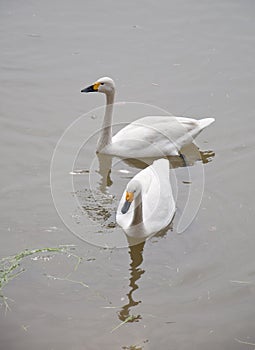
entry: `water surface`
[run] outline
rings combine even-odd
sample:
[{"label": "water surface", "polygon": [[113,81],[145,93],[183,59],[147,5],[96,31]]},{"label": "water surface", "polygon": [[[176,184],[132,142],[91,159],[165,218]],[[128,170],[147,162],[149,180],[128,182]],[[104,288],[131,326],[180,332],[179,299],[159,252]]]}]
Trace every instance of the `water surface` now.
[{"label": "water surface", "polygon": [[[253,221],[254,213],[254,97],[255,79],[254,70],[255,44],[254,3],[250,1],[203,1],[115,2],[61,1],[37,3],[33,1],[21,2],[3,0],[0,5],[1,29],[0,35],[1,59],[0,111],[1,115],[1,234],[0,257],[6,256],[27,249],[72,244],[76,245],[75,254],[85,257],[77,270],[71,274],[72,281],[83,281],[89,288],[79,283],[46,277],[53,276],[63,278],[75,267],[75,258],[54,254],[48,259],[33,260],[28,258],[22,263],[27,271],[9,283],[4,292],[10,299],[11,310],[5,314],[4,307],[0,309],[0,326],[1,348],[6,350],[23,349],[121,349],[135,344],[143,349],[252,349],[255,342],[254,279],[255,274]],[[56,212],[50,192],[50,163],[56,143],[69,125],[81,115],[104,104],[103,96],[79,94],[82,88],[104,75],[114,77],[117,87],[117,100],[151,104],[177,115],[187,115],[197,118],[215,116],[216,122],[196,139],[200,150],[206,152],[210,161],[194,162],[193,169],[202,164],[205,174],[205,188],[200,209],[195,219],[185,232],[177,234],[176,224],[187,194],[187,168],[177,166],[176,173],[180,182],[177,213],[172,226],[166,233],[135,248],[105,249],[90,245],[79,239],[68,230]],[[108,178],[104,178],[94,169],[94,183],[100,195],[121,195],[125,182],[138,171],[137,164],[120,162],[116,164]],[[88,202],[88,173],[74,175],[75,187],[81,202],[86,206]],[[109,228],[105,227],[101,218],[92,213],[94,220],[87,229],[91,233],[107,234]],[[75,170],[89,170],[85,152],[80,151]],[[87,118],[85,134],[93,133],[100,124],[100,119]],[[104,209],[112,213],[118,200]],[[81,213],[70,212],[70,217],[75,221]],[[68,199],[72,194],[63,188],[63,196]],[[117,328],[129,315],[131,321]],[[120,229],[113,227],[109,229],[122,234]]]}]

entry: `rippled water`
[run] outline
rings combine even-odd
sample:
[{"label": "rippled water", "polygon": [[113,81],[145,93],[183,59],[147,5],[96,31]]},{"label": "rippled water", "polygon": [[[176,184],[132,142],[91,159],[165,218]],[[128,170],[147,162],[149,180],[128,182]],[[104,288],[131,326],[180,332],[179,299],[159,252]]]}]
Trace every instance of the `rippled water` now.
[{"label": "rippled water", "polygon": [[[131,349],[131,345],[145,349],[253,349],[255,343],[254,278],[254,186],[253,182],[254,136],[255,40],[254,3],[250,1],[137,2],[119,3],[115,1],[97,2],[78,1],[12,2],[3,0],[0,5],[1,30],[0,35],[1,59],[0,109],[1,121],[1,235],[0,256],[4,257],[24,250],[70,244],[76,245],[74,253],[84,258],[75,271],[76,258],[58,254],[42,254],[21,262],[26,271],[7,285],[3,290],[11,310],[6,312],[4,306],[0,309],[0,330],[1,350],[22,349]],[[53,203],[50,187],[50,165],[54,149],[63,132],[80,116],[93,110],[105,102],[100,94],[82,95],[79,90],[104,75],[114,77],[117,87],[117,100],[142,103],[156,106],[176,115],[186,115],[197,118],[214,116],[217,121],[197,138],[202,160],[190,159],[194,152],[188,147],[190,166],[184,168],[179,159],[172,159],[178,186],[177,213],[169,230],[136,247],[117,249],[108,249],[88,244],[70,232],[59,217]],[[68,168],[66,174],[56,173],[70,223],[79,227],[81,218],[88,220],[86,236],[103,238],[106,243],[111,232],[125,241],[122,231],[114,225],[114,211],[126,183],[143,165],[135,161],[119,162],[115,157],[111,173],[104,172],[105,160],[101,169],[96,157],[91,169],[90,155],[94,155],[95,139],[87,147],[81,148],[73,168]],[[201,166],[204,170],[205,186],[201,205],[195,219],[184,233],[178,234],[177,228],[189,188],[188,168],[195,180]],[[87,116],[84,136],[93,134],[100,125],[101,117]],[[62,185],[64,176],[74,181],[74,193]],[[74,134],[66,145],[66,160],[70,157],[75,138]],[[74,195],[78,200],[77,211],[68,209]],[[90,196],[89,179],[92,179],[93,196]]]}]

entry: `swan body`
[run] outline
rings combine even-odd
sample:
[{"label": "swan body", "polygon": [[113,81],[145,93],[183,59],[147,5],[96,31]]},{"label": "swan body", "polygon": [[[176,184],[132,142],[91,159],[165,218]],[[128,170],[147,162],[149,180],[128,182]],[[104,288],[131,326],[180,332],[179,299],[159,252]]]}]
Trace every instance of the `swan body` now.
[{"label": "swan body", "polygon": [[96,83],[80,91],[83,92],[98,92],[105,93],[106,97],[106,107],[104,119],[101,131],[101,135],[98,142],[97,149],[97,153],[109,154],[127,158],[141,157],[159,157],[173,155],[179,155],[179,151],[181,147],[192,142],[195,137],[206,127],[214,122],[214,118],[207,118],[199,120],[184,117],[154,116],[143,117],[131,123],[119,131],[116,135],[112,137],[112,118],[115,90],[115,83],[111,78],[106,77],[98,79]]},{"label": "swan body", "polygon": [[123,194],[118,207],[116,217],[116,221],[123,229],[128,236],[134,238],[145,238],[160,231],[168,226],[171,222],[175,212],[175,204],[169,179],[169,161],[166,159],[159,159],[152,162],[154,163],[138,173],[128,184]]}]

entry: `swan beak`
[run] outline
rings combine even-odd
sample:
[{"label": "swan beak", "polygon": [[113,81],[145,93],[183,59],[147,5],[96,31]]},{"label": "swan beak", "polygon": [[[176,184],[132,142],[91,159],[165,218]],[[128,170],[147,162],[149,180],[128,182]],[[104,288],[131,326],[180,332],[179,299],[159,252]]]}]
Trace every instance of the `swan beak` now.
[{"label": "swan beak", "polygon": [[131,204],[131,202],[129,202],[126,200],[121,210],[122,215],[123,214],[126,214],[129,209],[129,208]]},{"label": "swan beak", "polygon": [[90,92],[97,92],[99,87],[101,83],[98,82],[88,87],[81,90],[81,92],[89,93]]},{"label": "swan beak", "polygon": [[132,192],[126,192],[126,200],[121,210],[122,214],[128,213],[127,212],[129,209],[134,197],[134,193]]}]

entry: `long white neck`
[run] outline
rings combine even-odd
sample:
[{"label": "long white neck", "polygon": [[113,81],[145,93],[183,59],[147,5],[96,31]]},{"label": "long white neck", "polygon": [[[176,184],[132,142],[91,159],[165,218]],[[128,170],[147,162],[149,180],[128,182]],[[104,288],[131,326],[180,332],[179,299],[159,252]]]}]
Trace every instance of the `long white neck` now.
[{"label": "long white neck", "polygon": [[111,144],[112,138],[112,118],[113,110],[114,96],[114,92],[106,94],[106,104],[105,113],[102,126],[101,133],[98,143],[97,147],[97,151],[99,152],[106,146],[110,144]]},{"label": "long white neck", "polygon": [[134,212],[132,221],[131,225],[135,225],[134,226],[142,223],[143,221],[143,212],[142,201],[142,197],[141,192],[135,197],[134,202]]}]

